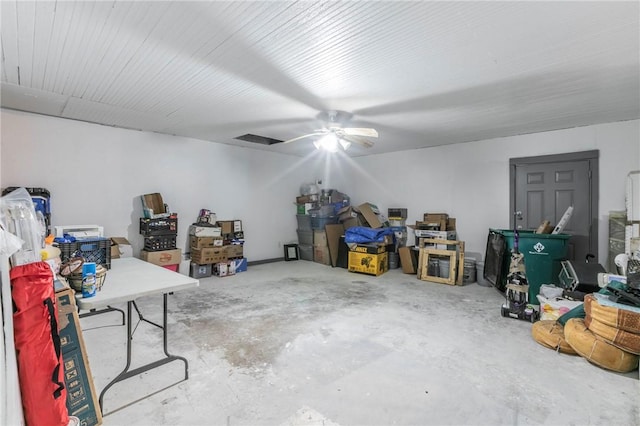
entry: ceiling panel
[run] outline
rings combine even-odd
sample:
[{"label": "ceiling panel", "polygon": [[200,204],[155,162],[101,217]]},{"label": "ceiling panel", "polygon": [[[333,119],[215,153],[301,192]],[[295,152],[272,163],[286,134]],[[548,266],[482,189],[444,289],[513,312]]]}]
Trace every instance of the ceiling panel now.
[{"label": "ceiling panel", "polygon": [[350,148],[350,155],[365,155],[640,118],[640,7],[638,2],[455,2],[215,1],[211,2],[95,1],[1,1],[2,101],[3,107],[128,128],[140,129],[302,156],[314,149],[311,137],[289,144],[259,145],[233,139],[248,132],[284,141],[323,128],[327,123],[317,117],[333,109],[353,114],[342,126],[375,127],[380,135],[372,149]]}]

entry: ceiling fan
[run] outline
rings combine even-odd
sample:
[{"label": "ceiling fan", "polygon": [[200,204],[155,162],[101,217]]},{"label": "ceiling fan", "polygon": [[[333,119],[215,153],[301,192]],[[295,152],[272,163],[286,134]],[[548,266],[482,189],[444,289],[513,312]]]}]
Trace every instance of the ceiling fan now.
[{"label": "ceiling fan", "polygon": [[343,123],[347,122],[353,115],[343,111],[327,111],[319,114],[318,119],[325,122],[323,128],[314,130],[312,133],[307,134],[284,141],[285,144],[308,138],[317,138],[313,142],[317,149],[324,149],[328,151],[336,151],[340,145],[344,150],[348,149],[351,144],[355,144],[370,148],[375,144],[369,138],[378,138],[378,132],[372,128],[362,128],[344,127]]}]

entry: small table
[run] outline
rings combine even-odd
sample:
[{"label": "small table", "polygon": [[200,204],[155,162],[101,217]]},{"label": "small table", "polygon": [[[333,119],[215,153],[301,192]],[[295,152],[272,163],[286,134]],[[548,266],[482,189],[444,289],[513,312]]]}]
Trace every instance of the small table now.
[{"label": "small table", "polygon": [[[84,298],[79,294],[75,297],[79,310],[88,310],[104,308],[116,303],[127,302],[127,314],[126,318],[127,334],[126,364],[122,372],[117,375],[102,391],[99,397],[99,404],[102,412],[104,396],[107,390],[117,383],[155,368],[176,360],[182,361],[185,366],[185,380],[188,380],[188,361],[183,357],[172,355],[168,352],[167,331],[167,302],[169,293],[196,287],[200,284],[198,280],[136,258],[112,259],[111,267],[106,276],[104,286],[93,297]],[[165,357],[134,369],[130,370],[132,347],[132,307],[135,307],[140,319],[163,329],[163,348]],[[162,325],[155,324],[143,318],[140,314],[134,300],[147,295],[163,294],[163,321]]]}]

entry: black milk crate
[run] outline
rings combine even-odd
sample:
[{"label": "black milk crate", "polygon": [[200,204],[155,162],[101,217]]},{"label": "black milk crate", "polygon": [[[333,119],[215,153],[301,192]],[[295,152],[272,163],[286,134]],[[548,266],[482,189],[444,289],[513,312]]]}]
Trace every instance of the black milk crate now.
[{"label": "black milk crate", "polygon": [[177,234],[177,218],[157,218],[153,219],[149,218],[140,218],[140,234],[146,237],[160,235]]},{"label": "black milk crate", "polygon": [[57,247],[61,250],[61,261],[64,262],[74,257],[83,257],[86,262],[94,262],[105,267],[105,268],[110,269],[111,259],[111,242],[109,238],[97,237],[95,238],[90,238],[78,239],[74,242],[56,243]]},{"label": "black milk crate", "polygon": [[158,236],[144,237],[144,251],[159,251],[176,249],[176,243],[177,235],[156,235]]}]

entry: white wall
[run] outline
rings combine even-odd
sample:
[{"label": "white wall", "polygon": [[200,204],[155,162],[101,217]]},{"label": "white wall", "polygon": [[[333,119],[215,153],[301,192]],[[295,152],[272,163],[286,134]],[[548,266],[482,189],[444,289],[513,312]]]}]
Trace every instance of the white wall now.
[{"label": "white wall", "polygon": [[324,188],[335,188],[350,195],[354,204],[369,201],[375,203],[385,212],[388,207],[408,207],[410,223],[421,218],[424,212],[446,212],[457,218],[458,232],[468,251],[484,253],[488,227],[504,228],[509,226],[509,158],[592,150],[600,150],[599,261],[606,265],[608,238],[608,211],[624,209],[624,187],[627,172],[640,169],[640,120],[622,122],[349,159],[339,155],[330,155],[313,150],[308,158],[302,158],[178,137],[121,129],[1,109],[0,186],[44,186],[52,192],[52,223],[60,225],[96,223],[104,226],[107,236],[127,236],[137,250],[143,242],[137,231],[141,213],[140,194],[160,191],[171,209],[179,213],[179,247],[186,249],[187,226],[194,221],[200,208],[208,208],[216,212],[220,219],[242,219],[247,239],[246,254],[250,261],[282,257],[281,244],[297,240],[294,201],[301,183],[322,179]]},{"label": "white wall", "polygon": [[138,226],[142,211],[140,194],[160,192],[172,211],[177,212],[179,220],[178,247],[186,250],[188,225],[195,221],[200,209],[207,208],[217,213],[218,219],[242,219],[246,238],[245,255],[250,261],[283,257],[282,243],[296,241],[295,197],[302,183],[324,178],[324,158],[314,154],[307,159],[185,138],[116,128],[1,109],[1,164],[0,183],[1,187],[16,186],[46,187],[51,193],[52,225],[95,224],[103,226],[107,236],[126,236],[132,244],[136,253],[144,241],[139,234]]},{"label": "white wall", "polygon": [[484,253],[488,228],[509,228],[509,159],[513,158],[593,150],[599,150],[600,183],[599,214],[599,263],[606,264],[608,241],[608,211],[626,209],[624,200],[626,176],[629,171],[640,169],[640,121],[635,120],[525,135],[357,158],[355,162],[360,170],[356,175],[354,203],[369,201],[376,203],[385,212],[388,207],[406,207],[410,210],[408,224],[420,220],[424,212],[446,212],[457,219],[459,238],[465,241],[467,251]]}]

